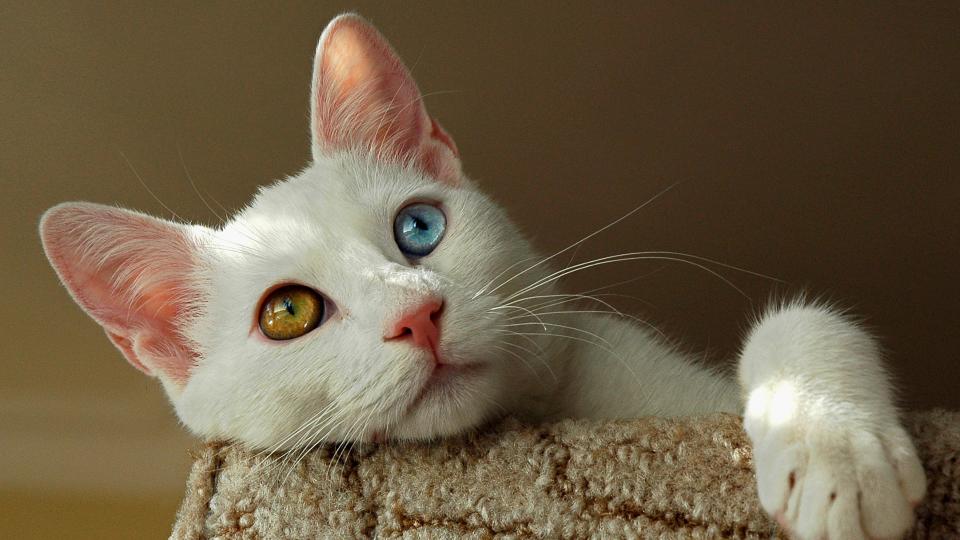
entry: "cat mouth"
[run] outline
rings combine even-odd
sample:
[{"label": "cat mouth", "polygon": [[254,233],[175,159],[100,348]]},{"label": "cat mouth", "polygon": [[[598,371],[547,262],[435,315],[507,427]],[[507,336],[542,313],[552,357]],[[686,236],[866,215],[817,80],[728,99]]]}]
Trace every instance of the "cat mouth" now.
[{"label": "cat mouth", "polygon": [[462,384],[467,380],[477,377],[485,367],[480,363],[455,364],[445,363],[435,363],[430,373],[411,402],[406,407],[405,414],[409,414],[425,402],[451,388]]}]

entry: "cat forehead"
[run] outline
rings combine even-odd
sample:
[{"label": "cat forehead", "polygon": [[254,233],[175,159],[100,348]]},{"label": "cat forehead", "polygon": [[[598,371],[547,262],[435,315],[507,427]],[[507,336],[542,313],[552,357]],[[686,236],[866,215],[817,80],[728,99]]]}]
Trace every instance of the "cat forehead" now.
[{"label": "cat forehead", "polygon": [[259,261],[270,260],[275,267],[277,259],[293,262],[319,256],[329,264],[337,261],[363,263],[383,262],[382,252],[393,244],[393,221],[398,211],[407,203],[423,201],[450,202],[457,199],[457,193],[464,194],[462,190],[453,190],[412,170],[397,166],[384,165],[349,155],[339,159],[321,160],[294,176],[262,188],[250,204],[223,227],[218,235],[225,247],[217,255],[256,266],[255,260],[244,260],[234,251],[253,252]]},{"label": "cat forehead", "polygon": [[308,228],[315,224],[328,231],[352,229],[362,221],[372,216],[380,218],[386,213],[391,215],[398,210],[397,206],[413,198],[441,198],[448,194],[444,187],[409,168],[381,164],[351,156],[344,156],[338,159],[318,161],[297,175],[261,188],[247,209],[235,219],[255,228],[259,224],[272,228],[283,227],[284,223],[294,228]]}]

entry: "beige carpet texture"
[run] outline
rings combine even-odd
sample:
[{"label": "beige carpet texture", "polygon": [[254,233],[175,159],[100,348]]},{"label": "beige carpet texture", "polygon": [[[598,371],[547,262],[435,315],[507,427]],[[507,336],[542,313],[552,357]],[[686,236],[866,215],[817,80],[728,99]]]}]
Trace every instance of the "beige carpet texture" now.
[{"label": "beige carpet texture", "polygon": [[[604,422],[566,421],[529,427],[509,418],[477,434],[435,444],[363,444],[342,456],[325,447],[311,452],[292,468],[290,456],[257,456],[230,445],[209,444],[197,453],[171,539],[375,538],[786,538],[761,511],[755,492],[751,447],[737,416],[717,414],[693,418],[651,418]],[[960,538],[960,413],[938,410],[908,414],[906,423],[916,440],[928,477],[928,495],[916,513],[916,523],[908,538]]]}]

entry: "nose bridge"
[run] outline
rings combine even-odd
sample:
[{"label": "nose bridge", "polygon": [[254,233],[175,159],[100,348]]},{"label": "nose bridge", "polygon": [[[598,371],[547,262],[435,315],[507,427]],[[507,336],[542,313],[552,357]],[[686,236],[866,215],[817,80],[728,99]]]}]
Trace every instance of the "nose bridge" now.
[{"label": "nose bridge", "polygon": [[398,311],[403,311],[432,299],[436,300],[440,297],[439,280],[435,274],[423,268],[413,268],[391,263],[377,268],[374,273],[375,279],[383,289],[385,299],[388,306],[396,306]]}]

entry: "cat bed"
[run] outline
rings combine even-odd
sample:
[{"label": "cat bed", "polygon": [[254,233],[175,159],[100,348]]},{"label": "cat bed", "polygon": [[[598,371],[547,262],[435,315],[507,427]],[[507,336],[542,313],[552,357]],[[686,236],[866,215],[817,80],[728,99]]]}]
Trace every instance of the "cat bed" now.
[{"label": "cat bed", "polygon": [[[198,452],[171,538],[185,539],[322,538],[513,538],[522,537],[569,538],[605,537],[680,538],[785,538],[785,534],[761,511],[755,492],[751,450],[738,416],[719,414],[683,419],[645,418],[626,421],[591,422],[570,420],[532,427],[509,419],[473,435],[434,444],[362,444],[344,456],[325,447],[311,452],[291,469],[291,457],[258,456],[228,444],[211,443]],[[906,423],[916,442],[928,476],[928,495],[917,511],[911,538],[960,538],[960,412],[934,411],[909,414]]]}]

